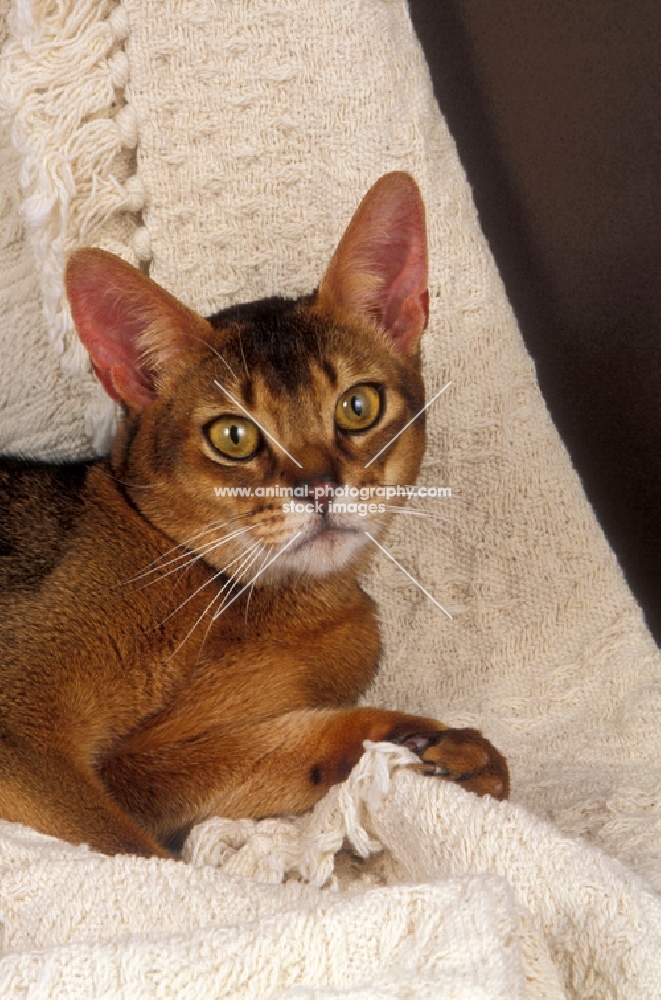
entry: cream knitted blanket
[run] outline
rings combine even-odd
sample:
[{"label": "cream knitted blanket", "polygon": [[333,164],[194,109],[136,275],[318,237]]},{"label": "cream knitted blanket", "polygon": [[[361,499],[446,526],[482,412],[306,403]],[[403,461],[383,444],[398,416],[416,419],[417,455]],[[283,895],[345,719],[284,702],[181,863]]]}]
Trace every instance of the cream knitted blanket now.
[{"label": "cream knitted blanket", "polygon": [[75,457],[107,448],[116,414],[93,379],[72,327],[61,284],[65,254],[78,245],[101,245],[147,267],[154,278],[203,313],[261,295],[310,291],[363,193],[386,170],[407,169],[419,180],[429,212],[431,321],[423,342],[428,397],[451,379],[453,385],[431,406],[423,485],[450,487],[453,497],[415,502],[416,512],[400,517],[386,544],[392,554],[453,616],[447,619],[387,557],[377,552],[368,585],[381,607],[386,655],[367,702],[478,726],[509,756],[512,773],[512,803],[485,801],[406,771],[406,751],[372,746],[348,780],[305,818],[250,822],[211,821],[194,830],[186,846],[187,864],[103,857],[0,823],[0,997],[248,997],[659,998],[661,990],[661,662],[544,406],[442,117],[403,0],[58,0],[0,0],[5,41],[0,72],[0,99],[5,122],[0,149],[0,450]]}]

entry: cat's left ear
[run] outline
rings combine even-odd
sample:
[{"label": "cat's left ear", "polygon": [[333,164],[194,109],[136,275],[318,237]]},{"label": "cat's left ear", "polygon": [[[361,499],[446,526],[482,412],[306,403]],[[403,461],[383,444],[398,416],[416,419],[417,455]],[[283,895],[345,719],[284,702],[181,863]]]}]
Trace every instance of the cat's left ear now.
[{"label": "cat's left ear", "polygon": [[408,173],[394,172],[382,176],[368,192],[355,213],[336,250],[318,288],[317,300],[324,311],[346,313],[359,319],[375,322],[387,335],[398,354],[414,354],[417,350],[421,334],[427,325],[429,308],[427,243],[424,206],[418,185]]}]

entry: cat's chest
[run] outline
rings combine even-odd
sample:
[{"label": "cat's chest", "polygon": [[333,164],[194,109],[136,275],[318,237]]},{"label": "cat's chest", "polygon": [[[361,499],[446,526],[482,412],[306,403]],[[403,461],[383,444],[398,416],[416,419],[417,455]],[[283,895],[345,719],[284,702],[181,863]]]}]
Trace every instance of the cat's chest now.
[{"label": "cat's chest", "polygon": [[281,709],[290,710],[300,706],[344,704],[354,700],[363,692],[373,676],[379,653],[379,634],[374,604],[355,583],[339,577],[307,586],[251,586],[221,576],[200,560],[195,560],[175,582],[163,575],[158,581],[127,598],[127,607],[151,589],[152,594],[140,617],[152,617],[151,627],[138,630],[141,640],[146,638],[149,646],[144,651],[153,662],[174,670],[187,684],[202,685],[217,698],[220,691],[225,709],[248,698],[255,710],[255,702],[265,701],[260,710],[268,715],[277,699],[282,699]]},{"label": "cat's chest", "polygon": [[367,688],[375,673],[379,652],[378,626],[372,603],[360,591],[354,601],[337,608],[320,611],[315,601],[302,601],[292,607],[291,602],[265,592],[241,596],[222,614],[199,619],[194,614],[150,650],[157,662],[178,662],[179,684],[162,707],[168,711],[168,705],[195,705],[196,725],[214,727],[221,712],[224,724],[279,715],[302,709],[351,705]]}]

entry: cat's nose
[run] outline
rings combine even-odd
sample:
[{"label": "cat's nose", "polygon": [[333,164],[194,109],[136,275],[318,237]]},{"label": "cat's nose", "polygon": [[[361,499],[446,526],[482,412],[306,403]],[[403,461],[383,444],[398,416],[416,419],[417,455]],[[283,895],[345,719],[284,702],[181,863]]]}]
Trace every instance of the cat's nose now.
[{"label": "cat's nose", "polygon": [[325,474],[323,473],[299,481],[296,485],[304,492],[307,497],[315,503],[315,510],[324,516],[328,514],[329,506],[333,499],[335,491],[340,485],[334,476],[329,473]]}]

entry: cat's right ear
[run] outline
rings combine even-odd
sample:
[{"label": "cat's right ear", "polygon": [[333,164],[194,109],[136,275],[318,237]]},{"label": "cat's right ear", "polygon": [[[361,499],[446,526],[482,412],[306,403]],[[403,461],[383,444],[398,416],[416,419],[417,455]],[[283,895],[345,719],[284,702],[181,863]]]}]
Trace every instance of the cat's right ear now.
[{"label": "cat's right ear", "polygon": [[110,396],[134,409],[144,409],[155,397],[164,374],[180,356],[196,348],[208,338],[209,327],[205,320],[138,270],[112,253],[96,248],[78,250],[68,259],[65,272],[65,285],[75,326],[82,342],[89,352],[95,372]]}]

